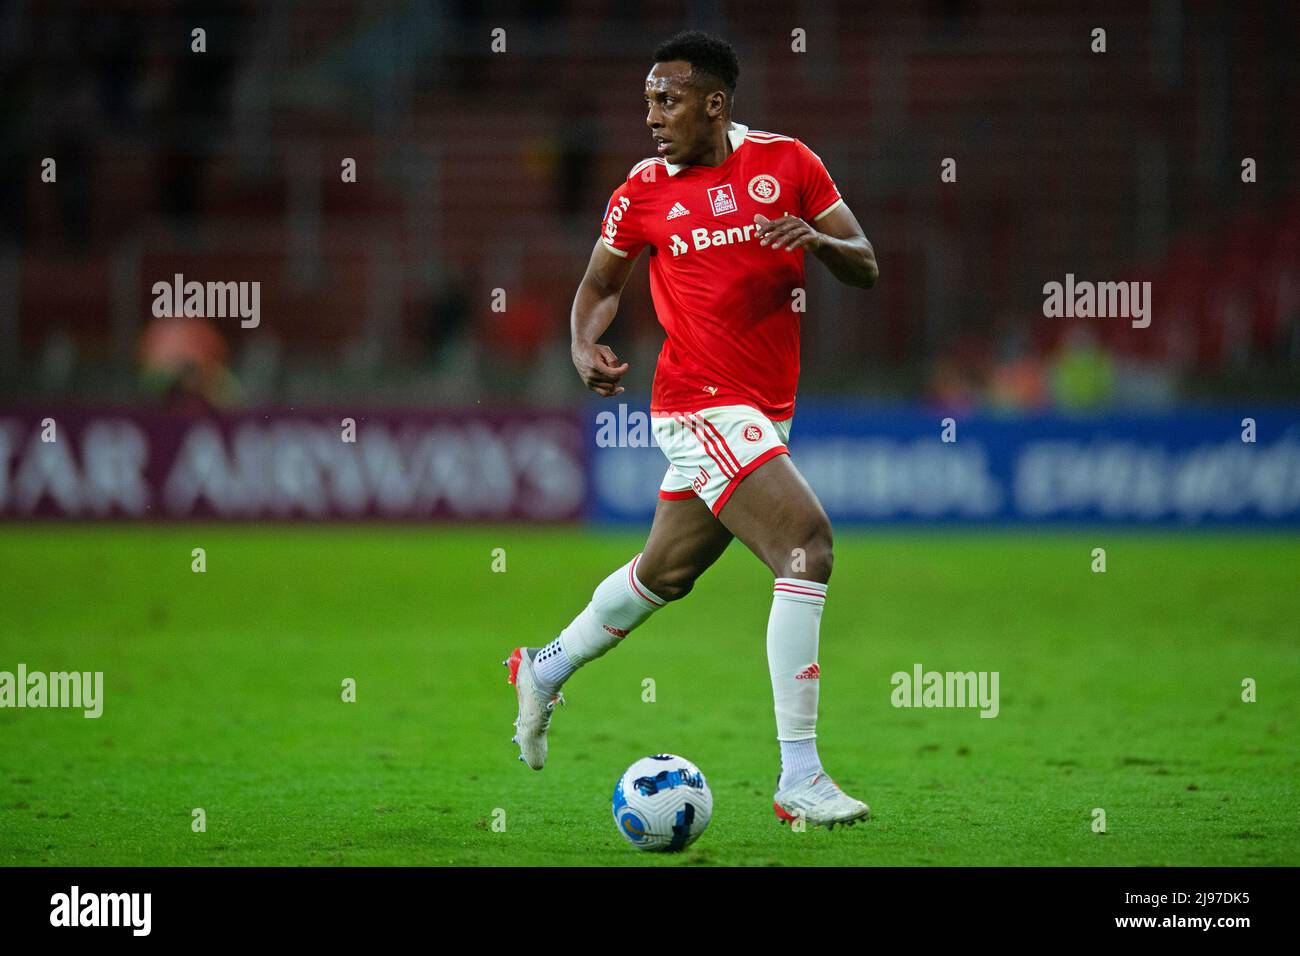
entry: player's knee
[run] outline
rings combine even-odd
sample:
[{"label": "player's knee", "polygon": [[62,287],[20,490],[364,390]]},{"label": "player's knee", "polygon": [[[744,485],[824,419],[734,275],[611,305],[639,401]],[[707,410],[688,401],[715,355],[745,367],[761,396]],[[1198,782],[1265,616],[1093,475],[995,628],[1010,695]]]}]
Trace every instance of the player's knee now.
[{"label": "player's knee", "polygon": [[795,536],[798,543],[787,552],[778,555],[771,565],[771,569],[776,577],[798,577],[825,583],[829,582],[833,564],[833,540],[829,521],[820,520],[810,524],[803,532]]},{"label": "player's knee", "polygon": [[830,529],[828,524],[809,537],[805,546],[807,553],[806,578],[823,583],[828,583],[833,569],[833,543]]},{"label": "player's knee", "polygon": [[666,602],[673,602],[682,599],[693,589],[694,581],[675,584],[671,584],[665,585],[661,591],[657,592]]},{"label": "player's knee", "polygon": [[655,595],[667,602],[676,601],[686,596],[693,588],[697,575],[692,571],[683,568],[647,569],[638,568],[638,577],[642,584]]}]

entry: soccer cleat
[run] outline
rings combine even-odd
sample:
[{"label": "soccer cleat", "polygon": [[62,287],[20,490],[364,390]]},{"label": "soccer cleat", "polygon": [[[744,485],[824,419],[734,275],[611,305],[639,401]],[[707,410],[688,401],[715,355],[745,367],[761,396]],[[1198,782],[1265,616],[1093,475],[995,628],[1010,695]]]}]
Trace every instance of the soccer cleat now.
[{"label": "soccer cleat", "polygon": [[829,830],[837,824],[851,825],[868,817],[870,811],[866,804],[847,795],[839,787],[824,771],[819,771],[783,789],[779,789],[780,776],[778,774],[778,789],[774,797],[774,809],[779,822],[790,823],[802,816],[807,825],[824,826]]},{"label": "soccer cleat", "polygon": [[547,733],[555,706],[565,702],[562,694],[549,695],[538,689],[532,664],[538,648],[515,648],[504,664],[509,670],[508,682],[516,687],[518,712],[515,722],[516,733],[512,739],[520,748],[519,759],[535,770],[542,770],[547,758]]}]

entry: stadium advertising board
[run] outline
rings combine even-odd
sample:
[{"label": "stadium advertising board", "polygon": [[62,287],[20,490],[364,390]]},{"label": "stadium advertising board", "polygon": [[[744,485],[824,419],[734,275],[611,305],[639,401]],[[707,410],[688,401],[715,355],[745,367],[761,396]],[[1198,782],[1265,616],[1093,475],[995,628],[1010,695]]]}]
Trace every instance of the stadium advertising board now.
[{"label": "stadium advertising board", "polygon": [[[561,411],[472,410],[355,412],[280,410],[198,416],[139,410],[46,409],[0,412],[0,520],[35,518],[104,519],[562,521],[649,522],[667,463],[649,430],[645,407],[600,402],[579,416]],[[1287,409],[1236,413],[1208,411],[1141,417],[974,417],[957,419],[945,430],[943,415],[910,407],[868,410],[803,402],[791,430],[790,449],[834,522],[877,524],[1093,523],[1182,527],[1300,525],[1300,413]]]},{"label": "stadium advertising board", "polygon": [[567,521],[581,517],[587,494],[581,422],[569,413],[475,409],[444,411],[272,411],[198,416],[145,411],[44,410],[0,413],[0,518],[316,520],[321,519]]},{"label": "stadium advertising board", "polygon": [[[1094,523],[1161,526],[1300,525],[1300,412],[1295,410],[1201,411],[1127,417],[957,417],[945,428],[945,414],[908,407],[866,410],[801,402],[792,425],[789,449],[834,522],[972,525],[991,523]],[[649,521],[667,464],[659,448],[643,440],[637,425],[646,408],[593,404],[589,410],[588,437],[592,463],[593,517],[608,521]]]}]

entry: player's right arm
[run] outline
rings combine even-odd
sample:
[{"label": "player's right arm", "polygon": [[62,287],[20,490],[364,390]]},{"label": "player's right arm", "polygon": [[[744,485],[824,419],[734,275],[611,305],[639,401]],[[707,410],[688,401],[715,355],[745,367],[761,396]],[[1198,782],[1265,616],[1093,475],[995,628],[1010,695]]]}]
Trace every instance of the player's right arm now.
[{"label": "player's right arm", "polygon": [[612,397],[625,391],[618,383],[629,367],[626,362],[620,363],[612,349],[596,341],[608,328],[616,314],[622,292],[637,258],[632,256],[620,256],[610,250],[603,238],[596,242],[585,274],[577,290],[571,313],[572,358],[580,376],[588,388],[605,397]]},{"label": "player's right arm", "polygon": [[585,274],[577,290],[571,313],[572,358],[580,376],[588,388],[605,397],[613,397],[625,391],[618,383],[629,367],[626,362],[620,363],[612,349],[596,342],[611,324],[617,311],[622,291],[640,254],[620,255],[612,251],[603,237],[596,242]]},{"label": "player's right arm", "polygon": [[[613,397],[625,391],[618,383],[629,367],[627,363],[621,363],[608,346],[597,343],[614,319],[623,289],[641,251],[647,244],[641,228],[638,203],[630,195],[631,183],[630,179],[615,189],[605,209],[599,236],[575,298],[571,314],[572,358],[581,378],[588,388],[605,397]],[[633,167],[633,171],[644,166],[644,162]]]}]

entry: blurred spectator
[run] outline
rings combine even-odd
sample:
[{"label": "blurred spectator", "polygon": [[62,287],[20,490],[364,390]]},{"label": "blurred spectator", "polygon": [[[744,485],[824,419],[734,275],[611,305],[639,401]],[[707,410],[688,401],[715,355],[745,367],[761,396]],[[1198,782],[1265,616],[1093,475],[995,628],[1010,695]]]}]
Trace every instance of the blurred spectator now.
[{"label": "blurred spectator", "polygon": [[557,167],[555,171],[556,195],[559,213],[573,221],[580,216],[589,217],[590,211],[586,205],[591,185],[593,166],[599,150],[598,132],[590,119],[590,112],[580,97],[570,98],[564,119],[559,123],[560,141]]},{"label": "blurred spectator", "polygon": [[1073,327],[1067,335],[1052,367],[1052,384],[1057,406],[1068,411],[1082,411],[1097,410],[1111,402],[1114,384],[1114,360],[1100,348],[1093,333],[1087,326],[1080,324]]},{"label": "blurred spectator", "polygon": [[226,407],[233,403],[237,394],[237,385],[228,367],[228,348],[209,320],[190,317],[161,317],[151,321],[142,335],[139,351],[141,382],[147,394],[174,409],[201,410]]},{"label": "blurred spectator", "polygon": [[1020,411],[1041,411],[1051,404],[1051,389],[1046,366],[1040,358],[1027,348],[1027,336],[1023,330],[1016,330],[1004,341],[1002,357],[992,372],[989,394],[991,404],[998,409]]},{"label": "blurred spectator", "polygon": [[547,319],[552,313],[545,300],[527,287],[510,294],[504,312],[488,311],[481,329],[481,348],[486,367],[494,376],[493,382],[482,384],[486,391],[501,390],[508,394],[516,394],[530,376],[539,352],[554,332],[554,324]]},{"label": "blurred spectator", "polygon": [[204,54],[179,57],[172,62],[171,101],[162,119],[164,150],[162,168],[164,210],[182,225],[199,215],[203,180],[214,155],[230,109],[230,89],[241,44],[243,21],[236,15],[238,6],[228,0],[202,0],[189,6],[173,28],[179,36],[189,36],[188,24],[207,24],[207,50]]},{"label": "blurred spectator", "polygon": [[449,271],[428,310],[427,330],[434,363],[440,363],[446,355],[449,347],[467,326],[470,318],[470,283],[460,269]]},{"label": "blurred spectator", "polygon": [[956,413],[974,411],[981,403],[992,371],[987,343],[981,336],[968,333],[957,339],[950,349],[939,356],[931,367],[927,391],[929,399],[944,411]]}]

